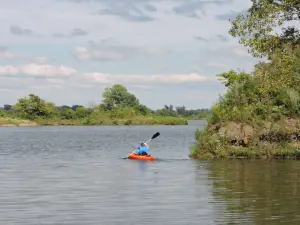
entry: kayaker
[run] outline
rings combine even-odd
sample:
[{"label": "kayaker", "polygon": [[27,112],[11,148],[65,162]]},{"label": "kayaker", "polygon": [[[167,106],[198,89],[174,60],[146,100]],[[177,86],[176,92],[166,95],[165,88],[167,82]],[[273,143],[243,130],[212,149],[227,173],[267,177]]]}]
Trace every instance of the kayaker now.
[{"label": "kayaker", "polygon": [[149,150],[149,146],[145,143],[141,143],[137,150],[136,149],[135,154],[142,155],[150,155],[148,154]]}]

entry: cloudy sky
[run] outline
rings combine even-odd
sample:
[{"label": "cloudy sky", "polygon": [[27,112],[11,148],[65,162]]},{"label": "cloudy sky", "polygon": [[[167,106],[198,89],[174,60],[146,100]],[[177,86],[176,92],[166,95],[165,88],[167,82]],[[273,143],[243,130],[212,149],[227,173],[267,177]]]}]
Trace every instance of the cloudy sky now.
[{"label": "cloudy sky", "polygon": [[242,69],[250,71],[257,60],[247,53],[247,50],[228,34],[230,24],[228,19],[234,17],[236,13],[246,10],[251,4],[250,0],[41,0],[0,0],[0,25],[1,29],[0,42],[0,105],[7,104],[14,104],[18,98],[34,93],[58,105],[67,104],[81,104],[87,106],[92,103],[97,104],[101,102],[101,95],[105,87],[109,87],[116,83],[120,83],[126,86],[128,90],[136,95],[142,103],[154,109],[162,108],[164,104],[184,105],[188,108],[200,108],[209,107],[217,101],[219,94],[224,93],[224,87],[216,78],[215,74],[233,69]]}]

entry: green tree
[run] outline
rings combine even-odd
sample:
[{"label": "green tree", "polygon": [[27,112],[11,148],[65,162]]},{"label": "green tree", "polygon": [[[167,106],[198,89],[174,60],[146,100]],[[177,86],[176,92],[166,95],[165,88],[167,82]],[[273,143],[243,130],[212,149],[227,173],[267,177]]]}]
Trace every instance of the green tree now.
[{"label": "green tree", "polygon": [[[247,11],[246,15],[240,14],[231,22],[232,26],[229,32],[234,37],[241,36],[240,43],[244,44],[245,46],[250,47],[250,51],[253,55],[258,57],[269,56],[278,48],[283,50],[286,43],[288,43],[295,46],[300,44],[300,36],[299,29],[293,26],[287,26],[287,23],[298,22],[300,18],[300,0],[252,0],[252,6]],[[276,29],[282,31],[276,33]]]},{"label": "green tree", "polygon": [[74,105],[70,108],[74,111],[76,111],[77,108],[84,107],[81,105]]},{"label": "green tree", "polygon": [[176,111],[179,115],[186,116],[187,116],[189,112],[187,111],[185,106],[178,106],[177,108],[176,106]]},{"label": "green tree", "polygon": [[82,106],[83,107],[77,107],[75,111],[76,112],[76,116],[79,118],[83,118],[87,117],[89,113],[87,109],[86,108]]},{"label": "green tree", "polygon": [[174,110],[174,106],[172,105],[164,105],[164,108],[160,109],[156,111],[157,114],[163,116],[174,116],[174,117],[178,116],[177,112]]},{"label": "green tree", "polygon": [[105,88],[105,90],[102,95],[103,99],[101,106],[103,108],[106,110],[111,110],[115,108],[116,107],[134,107],[138,105],[139,105],[139,100],[132,94],[127,91],[126,87],[120,84],[116,84],[109,88]]},{"label": "green tree", "polygon": [[2,109],[0,109],[0,117],[4,117],[5,115],[5,111]]},{"label": "green tree", "polygon": [[71,109],[63,108],[59,110],[59,116],[62,120],[63,119],[67,120],[76,119],[76,113]]},{"label": "green tree", "polygon": [[164,109],[171,111],[175,110],[174,109],[174,107],[171,103],[168,107],[168,105],[164,105]]},{"label": "green tree", "polygon": [[250,75],[244,72],[241,72],[239,73],[232,70],[228,71],[230,72],[226,72],[219,74],[217,74],[217,77],[219,77],[223,84],[227,87],[231,86],[234,82],[242,83],[250,79]]},{"label": "green tree", "polygon": [[8,111],[12,109],[12,105],[6,104],[5,104],[3,109],[6,111]]},{"label": "green tree", "polygon": [[51,118],[54,114],[55,110],[55,106],[52,102],[47,102],[39,97],[33,94],[29,94],[29,96],[28,97],[20,98],[14,107],[15,111],[16,110],[20,116],[26,119],[33,120],[39,117],[40,118]]},{"label": "green tree", "polygon": [[142,104],[138,104],[140,105],[135,106],[135,109],[137,113],[145,116],[151,114],[151,109],[150,109],[146,106]]}]

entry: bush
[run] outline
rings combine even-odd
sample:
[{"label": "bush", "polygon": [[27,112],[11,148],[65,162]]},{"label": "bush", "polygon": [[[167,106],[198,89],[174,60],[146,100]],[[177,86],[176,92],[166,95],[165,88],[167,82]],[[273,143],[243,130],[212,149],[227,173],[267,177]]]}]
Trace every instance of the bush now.
[{"label": "bush", "polygon": [[76,117],[78,118],[82,118],[80,119],[87,117],[89,114],[88,110],[84,107],[77,107],[75,111]]}]

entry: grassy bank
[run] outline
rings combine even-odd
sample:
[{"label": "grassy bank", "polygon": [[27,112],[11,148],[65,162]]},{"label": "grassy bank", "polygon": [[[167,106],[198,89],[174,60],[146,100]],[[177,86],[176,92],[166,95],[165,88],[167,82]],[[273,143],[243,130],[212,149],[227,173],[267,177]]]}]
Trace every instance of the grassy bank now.
[{"label": "grassy bank", "polygon": [[87,125],[187,125],[187,119],[178,117],[174,117],[152,116],[154,117],[148,116],[138,116],[140,117],[125,118],[119,119],[121,118],[108,119],[110,118],[97,118],[89,117],[81,119],[61,119],[59,118],[45,119],[25,120],[14,118],[4,117],[0,118],[0,126],[28,126],[47,125],[52,126],[61,125],[59,126],[68,125],[78,126]]},{"label": "grassy bank", "polygon": [[4,117],[0,117],[0,126],[33,126],[37,125],[36,122],[32,121],[19,119],[15,118]]},{"label": "grassy bank", "polygon": [[196,130],[195,134],[196,143],[191,148],[192,151],[190,156],[194,158],[204,159],[217,158],[299,158],[300,154],[300,120],[298,119],[287,118],[280,120],[271,122],[269,121],[255,121],[246,123],[242,122],[225,121],[214,124],[209,124],[207,128],[203,131]]}]

